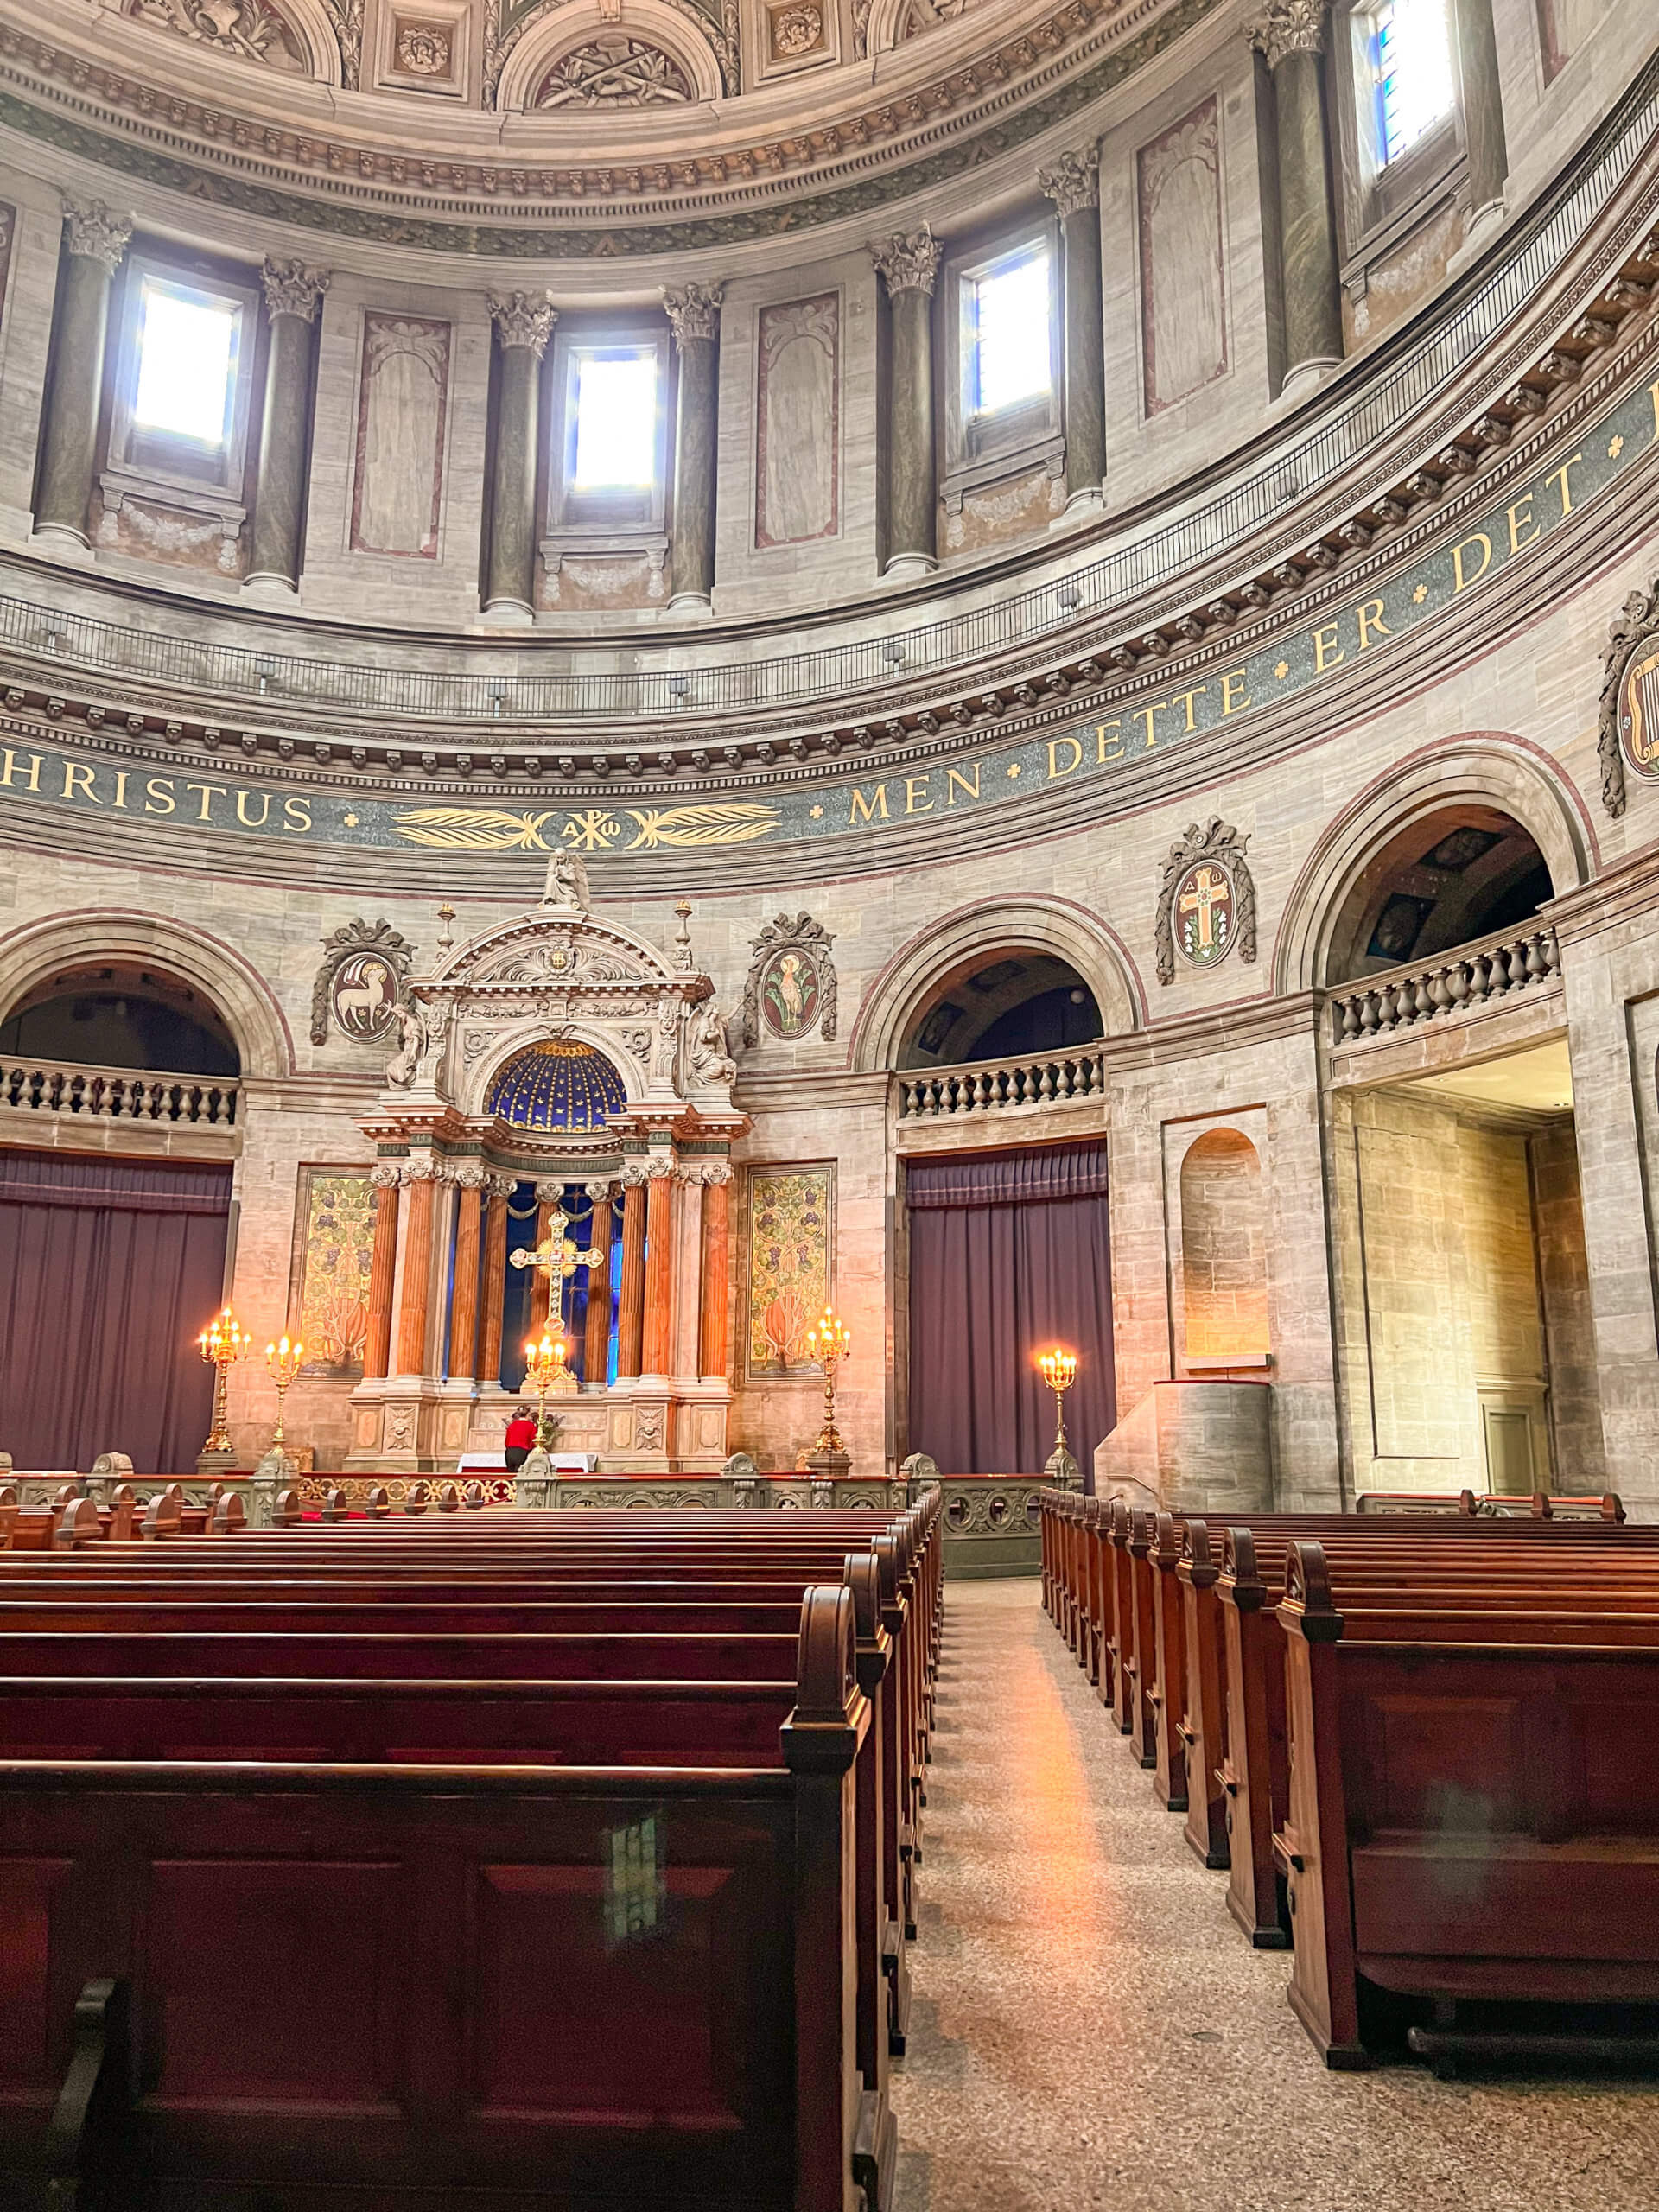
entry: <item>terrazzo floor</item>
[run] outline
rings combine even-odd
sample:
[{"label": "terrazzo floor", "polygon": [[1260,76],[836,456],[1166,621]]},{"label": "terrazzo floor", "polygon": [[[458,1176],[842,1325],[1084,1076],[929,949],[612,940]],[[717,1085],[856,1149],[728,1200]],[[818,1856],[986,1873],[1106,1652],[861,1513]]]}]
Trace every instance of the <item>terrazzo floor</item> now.
[{"label": "terrazzo floor", "polygon": [[1649,2212],[1659,2206],[1659,2084],[1567,2077],[1440,2082],[1406,2064],[1345,2076],[1325,2071],[1285,2003],[1286,1961],[1250,1948],[1226,1913],[1222,1877],[1199,1866],[1042,1611],[1038,1582],[1030,1580],[949,1584],[933,1764],[931,1767],[909,2052],[894,2065],[893,2097],[902,2139],[896,2212]]}]

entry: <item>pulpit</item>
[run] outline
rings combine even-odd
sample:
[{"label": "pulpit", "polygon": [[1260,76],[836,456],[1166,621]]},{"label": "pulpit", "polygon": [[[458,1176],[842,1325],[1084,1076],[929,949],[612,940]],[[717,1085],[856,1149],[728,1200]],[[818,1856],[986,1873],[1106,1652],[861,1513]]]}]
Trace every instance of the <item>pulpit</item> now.
[{"label": "pulpit", "polygon": [[520,1394],[524,1340],[556,1328],[574,1385],[547,1400],[557,1452],[589,1455],[601,1474],[716,1474],[728,1457],[730,1146],[749,1126],[730,1099],[734,1071],[710,979],[696,967],[685,903],[666,952],[631,930],[593,916],[581,861],[556,853],[539,905],[459,944],[441,940],[432,971],[411,979],[397,1013],[401,1043],[365,1128],[377,1144],[377,1211],[364,1378],[354,1391],[352,1472],[452,1472],[465,1454],[495,1452]]}]

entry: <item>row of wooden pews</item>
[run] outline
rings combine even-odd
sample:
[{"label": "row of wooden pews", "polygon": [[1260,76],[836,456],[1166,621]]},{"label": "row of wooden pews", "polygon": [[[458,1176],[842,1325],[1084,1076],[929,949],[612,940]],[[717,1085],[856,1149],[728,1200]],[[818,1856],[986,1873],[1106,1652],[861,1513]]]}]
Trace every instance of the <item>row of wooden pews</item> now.
[{"label": "row of wooden pews", "polygon": [[258,2206],[265,2212],[404,2212],[404,2208],[734,2207],[752,2212],[887,2212],[897,2157],[887,2063],[904,2045],[942,1599],[938,1493],[889,1523],[867,1512],[543,1515],[442,1510],[448,1500],[250,1532],[217,1503],[193,1516],[171,1497],[147,1529],[72,1497],[52,1508],[58,1542],[0,1551],[0,2205]]},{"label": "row of wooden pews", "polygon": [[1513,2008],[1659,2004],[1659,1776],[1642,1748],[1659,1734],[1659,1529],[1628,1527],[1617,1498],[1561,1501],[1522,1520],[1481,1514],[1258,1515],[1231,1529],[1053,1491],[1042,1497],[1044,1603],[1198,1856],[1228,1873],[1228,1908],[1258,1947],[1294,1948],[1289,2000],[1329,2065],[1362,2066],[1404,2025],[1408,2046],[1442,2069],[1499,2049],[1646,2051],[1625,2020],[1611,2042],[1584,2032],[1584,2017],[1538,2013],[1517,2030]]}]

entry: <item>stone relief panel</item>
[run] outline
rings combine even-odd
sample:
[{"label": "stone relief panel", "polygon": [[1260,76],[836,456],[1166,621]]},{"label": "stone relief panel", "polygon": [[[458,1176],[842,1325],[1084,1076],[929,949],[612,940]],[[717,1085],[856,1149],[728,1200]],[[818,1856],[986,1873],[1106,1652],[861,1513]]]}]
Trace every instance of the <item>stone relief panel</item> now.
[{"label": "stone relief panel", "polygon": [[1552,80],[1601,25],[1608,12],[1609,0],[1535,0],[1546,83]]},{"label": "stone relief panel", "polygon": [[544,550],[540,561],[538,602],[545,609],[569,613],[648,607],[663,603],[667,591],[667,543],[665,538],[637,551],[613,553],[578,553],[560,550]]},{"label": "stone relief panel", "polygon": [[677,60],[658,46],[619,30],[601,35],[560,56],[541,79],[530,105],[537,109],[596,109],[690,104],[696,97],[690,80]]},{"label": "stone relief panel", "polygon": [[299,1170],[289,1305],[289,1333],[303,1344],[307,1354],[302,1375],[321,1378],[360,1378],[366,1331],[367,1306],[377,1194],[366,1169],[302,1164]]},{"label": "stone relief panel", "polygon": [[311,73],[306,43],[297,29],[270,0],[129,0],[125,12],[136,21],[238,59],[299,76]]},{"label": "stone relief panel", "polygon": [[452,333],[449,322],[369,311],[365,315],[356,439],[350,543],[353,550],[435,561],[438,552]]},{"label": "stone relief panel", "polygon": [[381,0],[375,27],[375,83],[381,87],[470,102],[474,96],[473,76],[474,32],[469,0]]},{"label": "stone relief panel", "polygon": [[830,1164],[750,1168],[747,1174],[747,1278],[745,1306],[744,1370],[749,1382],[775,1381],[822,1371],[806,1355],[804,1334],[833,1297],[835,1166]]},{"label": "stone relief panel", "polygon": [[1186,398],[1227,372],[1229,359],[1223,240],[1218,110],[1213,95],[1137,154],[1136,173],[1144,387],[1147,415],[1155,414]]},{"label": "stone relief panel", "polygon": [[840,350],[840,300],[831,292],[804,301],[766,307],[760,314],[756,431],[756,545],[762,550],[835,537],[839,531]]}]

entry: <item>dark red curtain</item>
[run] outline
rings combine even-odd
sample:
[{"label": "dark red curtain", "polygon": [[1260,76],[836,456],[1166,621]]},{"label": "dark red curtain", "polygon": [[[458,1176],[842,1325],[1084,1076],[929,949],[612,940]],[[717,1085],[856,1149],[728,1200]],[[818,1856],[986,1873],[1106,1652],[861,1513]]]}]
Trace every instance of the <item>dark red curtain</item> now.
[{"label": "dark red curtain", "polygon": [[226,1166],[0,1151],[0,1447],[11,1452],[16,1467],[87,1470],[100,1452],[124,1450],[141,1473],[190,1471],[210,1426],[213,1372],[201,1363],[194,1341],[220,1304],[232,1170]]},{"label": "dark red curtain", "polygon": [[1054,1444],[1054,1402],[1034,1364],[1035,1353],[1058,1343],[1078,1354],[1078,1377],[1066,1401],[1067,1440],[1091,1484],[1093,1452],[1115,1421],[1106,1147],[1103,1140],[1077,1144],[975,1154],[909,1166],[905,1178],[910,1242],[909,1434],[911,1449],[927,1452],[949,1473],[1039,1473]]}]

